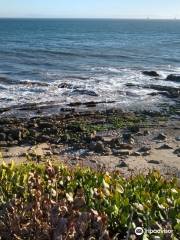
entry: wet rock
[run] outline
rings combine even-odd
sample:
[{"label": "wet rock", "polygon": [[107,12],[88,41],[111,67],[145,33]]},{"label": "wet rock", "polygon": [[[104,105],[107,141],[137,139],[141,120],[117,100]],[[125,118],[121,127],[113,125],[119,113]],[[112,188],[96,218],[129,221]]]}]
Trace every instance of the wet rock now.
[{"label": "wet rock", "polygon": [[147,76],[154,77],[159,77],[160,75],[155,71],[143,71],[142,73]]},{"label": "wet rock", "polygon": [[167,76],[166,80],[176,82],[180,82],[180,75],[177,75],[171,74]]},{"label": "wet rock", "polygon": [[93,96],[97,97],[99,95],[97,93],[91,90],[81,90],[77,89],[73,91],[69,94],[72,95],[86,95]]},{"label": "wet rock", "polygon": [[151,160],[149,161],[148,162],[148,163],[155,164],[160,164],[160,161],[156,160]]},{"label": "wet rock", "polygon": [[4,133],[0,133],[0,141],[5,141],[6,139],[6,134]]},{"label": "wet rock", "polygon": [[156,137],[155,136],[155,140],[162,140],[162,141],[167,139],[167,136],[165,134],[161,133]]},{"label": "wet rock", "polygon": [[159,91],[158,94],[160,94],[170,98],[176,98],[180,96],[180,89],[176,87],[165,86],[159,85],[149,84],[151,85],[144,85],[140,87],[153,89]]}]

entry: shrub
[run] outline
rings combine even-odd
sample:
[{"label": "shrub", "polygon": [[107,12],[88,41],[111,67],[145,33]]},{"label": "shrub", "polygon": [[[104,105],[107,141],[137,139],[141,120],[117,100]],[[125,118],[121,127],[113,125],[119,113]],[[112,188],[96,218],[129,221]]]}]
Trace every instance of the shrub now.
[{"label": "shrub", "polygon": [[13,162],[7,166],[4,162],[0,167],[0,235],[3,240],[16,239],[41,239],[43,240],[50,239],[140,239],[135,237],[135,228],[140,227],[148,229],[157,229],[172,230],[172,233],[144,234],[143,239],[154,239],[153,237],[158,235],[162,239],[180,239],[180,190],[175,179],[168,181],[157,172],[154,171],[145,176],[141,174],[137,176],[132,176],[128,179],[123,178],[119,172],[115,171],[111,173],[105,172],[96,172],[88,168],[82,168],[71,169],[63,165],[52,165],[51,161],[43,165],[30,163],[26,164],[16,165]]}]

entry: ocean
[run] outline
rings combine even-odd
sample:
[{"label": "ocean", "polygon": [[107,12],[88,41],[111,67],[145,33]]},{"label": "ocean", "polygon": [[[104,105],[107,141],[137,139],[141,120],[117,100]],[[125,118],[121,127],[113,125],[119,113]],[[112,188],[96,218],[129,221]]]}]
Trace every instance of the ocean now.
[{"label": "ocean", "polygon": [[[86,19],[0,19],[0,107],[4,108],[33,103],[44,105],[49,103],[58,104],[65,106],[70,103],[77,102],[104,102],[105,107],[118,107],[124,109],[131,109],[158,108],[162,105],[167,104],[173,104],[173,99],[161,94],[157,94],[158,90],[152,89],[150,85],[167,86],[176,88],[180,87],[180,82],[166,81],[167,74],[180,74],[180,21],[176,20],[101,20],[94,19],[90,20]],[[160,74],[159,78],[152,77],[142,74],[143,70],[152,71],[156,71]]]}]

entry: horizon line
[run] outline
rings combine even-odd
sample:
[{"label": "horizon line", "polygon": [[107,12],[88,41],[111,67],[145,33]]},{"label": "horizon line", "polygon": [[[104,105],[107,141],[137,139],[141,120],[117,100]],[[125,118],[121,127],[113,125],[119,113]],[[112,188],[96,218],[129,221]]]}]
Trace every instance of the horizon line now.
[{"label": "horizon line", "polygon": [[180,20],[180,17],[165,18],[159,18],[143,17],[136,17],[138,18],[134,17],[135,18],[128,17],[130,18],[122,17],[123,18],[119,17],[120,18],[113,17],[115,18],[111,17],[0,17],[0,19],[68,19],[66,20],[70,19],[75,20],[75,19],[79,20],[83,19],[81,20],[87,20],[85,19],[90,20]]}]

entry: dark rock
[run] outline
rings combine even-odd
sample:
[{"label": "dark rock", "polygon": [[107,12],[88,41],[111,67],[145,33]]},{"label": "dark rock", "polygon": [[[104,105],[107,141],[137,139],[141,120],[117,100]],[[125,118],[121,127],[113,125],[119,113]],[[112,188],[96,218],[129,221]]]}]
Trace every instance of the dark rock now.
[{"label": "dark rock", "polygon": [[140,127],[138,125],[134,125],[134,126],[129,127],[129,130],[134,133],[138,133],[140,131]]},{"label": "dark rock", "polygon": [[180,75],[177,75],[171,74],[167,76],[166,80],[176,82],[180,82]]},{"label": "dark rock", "polygon": [[120,163],[116,166],[119,167],[128,167],[128,165],[124,162],[126,161],[120,161]]},{"label": "dark rock", "polygon": [[105,150],[104,145],[102,141],[98,141],[97,143],[95,142],[91,142],[89,146],[89,149],[98,153],[103,153]]},{"label": "dark rock", "polygon": [[167,136],[165,134],[161,133],[154,139],[157,140],[163,140],[161,141],[166,140]]},{"label": "dark rock", "polygon": [[[108,142],[106,141],[106,143],[109,143],[110,147],[116,147],[120,145],[121,143],[119,138],[112,138],[111,140],[109,139],[110,141]],[[107,139],[106,139],[107,140]]]},{"label": "dark rock", "polygon": [[119,146],[121,149],[125,149],[132,150],[133,148],[134,147],[130,144],[122,143],[124,144],[120,144]]},{"label": "dark rock", "polygon": [[73,88],[73,85],[71,84],[66,83],[62,83],[58,85],[58,88],[65,88],[69,89]]},{"label": "dark rock", "polygon": [[51,140],[50,136],[46,135],[42,135],[40,136],[39,136],[37,140],[39,140],[41,142],[50,142]]},{"label": "dark rock", "polygon": [[147,76],[154,77],[159,77],[160,75],[155,71],[143,71],[142,73]]},{"label": "dark rock", "polygon": [[149,146],[145,146],[141,147],[138,151],[139,152],[146,152],[151,150],[151,147]]},{"label": "dark rock", "polygon": [[82,105],[82,103],[80,102],[72,102],[74,103],[70,103],[68,106],[74,107]]},{"label": "dark rock", "polygon": [[14,140],[18,140],[21,141],[22,137],[22,133],[20,129],[17,129],[15,126],[14,129],[10,129],[9,132],[8,136],[9,140],[10,138]]},{"label": "dark rock", "polygon": [[113,154],[119,156],[117,155],[124,156],[129,156],[130,154],[129,150],[119,150],[113,149]]},{"label": "dark rock", "polygon": [[79,90],[77,89],[73,91],[69,94],[72,95],[86,95],[93,96],[97,97],[99,95],[95,92],[90,90]]},{"label": "dark rock", "polygon": [[139,152],[134,152],[130,155],[133,156],[138,156],[136,157],[141,156],[141,153]]},{"label": "dark rock", "polygon": [[123,135],[123,139],[124,141],[128,141],[132,138],[132,134],[128,133],[124,133]]},{"label": "dark rock", "polygon": [[153,89],[159,91],[157,94],[160,94],[170,98],[176,98],[180,96],[180,89],[176,87],[165,86],[159,85],[149,84],[151,85],[144,85],[140,87]]},{"label": "dark rock", "polygon": [[93,159],[90,159],[90,162],[97,164],[97,160]]},{"label": "dark rock", "polygon": [[151,160],[149,161],[148,162],[148,163],[155,164],[159,164],[161,163],[157,160]]},{"label": "dark rock", "polygon": [[137,85],[132,83],[127,83],[126,86],[129,87],[135,87]]},{"label": "dark rock", "polygon": [[150,135],[150,131],[148,130],[144,130],[144,136]]},{"label": "dark rock", "polygon": [[54,126],[54,124],[49,122],[40,122],[38,125],[40,129],[49,128],[53,128]]},{"label": "dark rock", "polygon": [[144,152],[143,151],[142,156],[149,156],[150,154],[150,152],[148,151]]},{"label": "dark rock", "polygon": [[0,141],[5,141],[6,139],[6,134],[4,133],[0,133]]},{"label": "dark rock", "polygon": [[156,149],[174,149],[172,147],[167,144],[164,144],[162,145],[158,148]]}]

